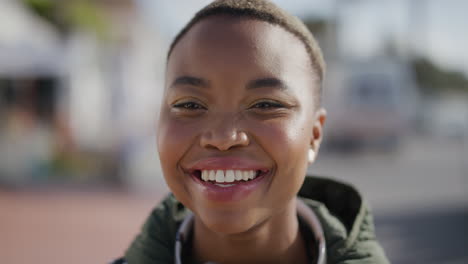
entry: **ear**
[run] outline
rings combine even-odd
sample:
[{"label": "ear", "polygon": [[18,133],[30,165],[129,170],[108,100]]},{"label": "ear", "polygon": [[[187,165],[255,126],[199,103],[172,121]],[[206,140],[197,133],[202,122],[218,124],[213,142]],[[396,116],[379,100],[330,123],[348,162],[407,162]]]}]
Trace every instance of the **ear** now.
[{"label": "ear", "polygon": [[315,160],[319,150],[323,137],[323,129],[326,119],[326,110],[323,108],[321,108],[315,112],[314,121],[312,135],[312,139],[310,145],[310,147],[308,153],[308,159],[309,163],[313,163]]}]

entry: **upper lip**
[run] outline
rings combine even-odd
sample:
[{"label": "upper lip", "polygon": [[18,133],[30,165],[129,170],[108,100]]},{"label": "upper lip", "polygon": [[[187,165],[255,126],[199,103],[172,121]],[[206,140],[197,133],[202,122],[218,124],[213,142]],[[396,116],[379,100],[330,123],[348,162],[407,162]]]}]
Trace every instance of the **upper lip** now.
[{"label": "upper lip", "polygon": [[267,171],[270,169],[264,165],[260,162],[254,160],[241,157],[235,157],[231,156],[229,157],[210,157],[198,160],[190,164],[190,165],[185,168],[190,171],[201,170],[256,170]]}]

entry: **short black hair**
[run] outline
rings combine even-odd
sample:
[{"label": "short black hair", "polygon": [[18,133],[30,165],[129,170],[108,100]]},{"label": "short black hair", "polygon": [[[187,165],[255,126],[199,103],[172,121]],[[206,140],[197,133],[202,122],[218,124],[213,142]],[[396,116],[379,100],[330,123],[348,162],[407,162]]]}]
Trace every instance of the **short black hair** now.
[{"label": "short black hair", "polygon": [[243,17],[255,19],[280,26],[297,37],[304,45],[311,61],[312,67],[317,75],[320,83],[319,88],[319,99],[321,92],[321,84],[324,78],[325,72],[325,64],[322,52],[315,38],[302,21],[298,18],[286,12],[268,0],[216,0],[199,11],[195,15],[189,22],[176,36],[170,46],[167,56],[168,61],[175,46],[180,40],[195,24],[208,17],[219,15],[230,15],[236,17]]}]

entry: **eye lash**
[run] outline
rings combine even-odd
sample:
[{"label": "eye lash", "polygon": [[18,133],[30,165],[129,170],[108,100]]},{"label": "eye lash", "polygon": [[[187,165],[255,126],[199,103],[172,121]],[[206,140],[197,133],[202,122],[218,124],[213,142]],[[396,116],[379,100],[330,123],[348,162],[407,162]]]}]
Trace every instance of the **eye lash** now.
[{"label": "eye lash", "polygon": [[172,105],[172,107],[187,110],[196,110],[205,109],[205,107],[198,103],[191,101],[187,101],[185,102],[177,103]]},{"label": "eye lash", "polygon": [[[264,100],[254,103],[251,107],[251,108],[268,109],[280,108],[284,108],[287,107],[283,104],[276,101],[268,100]],[[262,104],[267,105],[267,107],[257,107]]]}]

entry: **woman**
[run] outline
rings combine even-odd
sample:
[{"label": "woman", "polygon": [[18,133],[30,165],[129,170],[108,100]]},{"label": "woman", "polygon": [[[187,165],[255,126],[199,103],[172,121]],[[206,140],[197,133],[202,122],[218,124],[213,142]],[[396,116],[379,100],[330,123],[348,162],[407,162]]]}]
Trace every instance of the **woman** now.
[{"label": "woman", "polygon": [[164,176],[172,193],[152,213],[142,230],[119,263],[139,264],[160,263],[387,263],[384,253],[375,239],[371,217],[359,194],[350,186],[330,180],[306,176],[307,165],[313,163],[320,146],[326,113],[321,106],[321,89],[325,68],[321,52],[315,40],[302,22],[265,0],[221,0],[212,3],[200,11],[175,39],[168,53],[166,82],[158,130],[158,147]]}]

